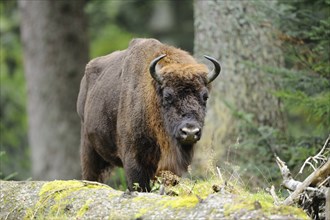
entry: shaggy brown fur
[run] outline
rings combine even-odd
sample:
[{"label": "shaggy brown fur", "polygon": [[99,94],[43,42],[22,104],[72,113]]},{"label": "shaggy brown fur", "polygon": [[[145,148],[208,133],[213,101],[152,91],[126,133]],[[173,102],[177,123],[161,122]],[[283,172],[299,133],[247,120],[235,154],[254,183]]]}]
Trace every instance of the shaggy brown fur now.
[{"label": "shaggy brown fur", "polygon": [[[202,128],[204,122],[206,101],[209,88],[207,81],[208,70],[205,65],[197,63],[194,58],[184,51],[170,46],[165,45],[154,39],[133,39],[126,50],[115,52],[106,56],[97,58],[89,62],[86,68],[85,75],[82,80],[77,105],[77,111],[81,118],[82,127],[81,132],[81,160],[83,172],[83,179],[98,181],[103,181],[103,171],[116,166],[123,166],[125,170],[129,189],[133,190],[133,184],[138,183],[142,191],[150,191],[149,182],[157,172],[168,170],[179,176],[187,170],[193,155],[193,144],[182,144],[177,138],[177,132],[182,123],[193,123]],[[149,66],[152,60],[162,54],[167,55],[157,63],[157,72],[163,76],[162,84],[157,83],[149,73]]]}]

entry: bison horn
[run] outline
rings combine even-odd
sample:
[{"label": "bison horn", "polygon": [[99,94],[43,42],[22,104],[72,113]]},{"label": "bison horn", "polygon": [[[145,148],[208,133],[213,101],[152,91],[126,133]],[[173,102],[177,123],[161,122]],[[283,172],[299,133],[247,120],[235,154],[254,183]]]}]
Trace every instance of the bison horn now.
[{"label": "bison horn", "polygon": [[163,54],[151,61],[149,68],[150,73],[154,80],[160,84],[162,84],[162,78],[158,73],[157,75],[156,67],[157,63],[163,58],[167,55],[165,54]]},{"label": "bison horn", "polygon": [[203,56],[214,64],[214,68],[210,73],[209,72],[207,76],[208,80],[208,83],[210,83],[220,74],[221,70],[221,66],[219,62],[215,59],[209,56],[205,55]]}]

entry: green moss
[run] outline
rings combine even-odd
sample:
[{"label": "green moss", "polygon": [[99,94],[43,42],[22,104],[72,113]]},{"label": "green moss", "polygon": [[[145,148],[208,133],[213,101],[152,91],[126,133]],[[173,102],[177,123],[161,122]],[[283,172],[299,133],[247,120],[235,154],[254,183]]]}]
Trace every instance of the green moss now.
[{"label": "green moss", "polygon": [[171,199],[164,201],[160,201],[158,204],[162,205],[165,209],[167,207],[178,208],[190,208],[195,207],[198,203],[199,202],[198,198],[194,195],[190,195],[188,196],[179,196],[172,199]]},{"label": "green moss", "polygon": [[[134,215],[134,219],[140,218],[140,217],[144,216],[147,212],[151,210],[151,211],[159,208],[158,201],[160,200],[157,198],[148,198],[140,196],[139,196],[132,198],[132,202],[134,203],[145,204],[143,203],[150,204],[154,204],[147,207],[143,207]],[[166,198],[166,196],[163,196],[163,198]],[[171,197],[168,198],[171,199]]]},{"label": "green moss", "polygon": [[268,215],[281,213],[283,215],[293,215],[300,219],[309,219],[307,215],[300,209],[296,207],[288,206],[277,206],[273,204],[274,202],[272,197],[268,194],[264,192],[254,193],[256,194],[251,194],[247,192],[243,192],[241,196],[237,196],[233,203],[225,205],[224,208],[224,212],[225,216],[229,216],[237,211],[244,210],[250,210],[261,209],[263,214]]},{"label": "green moss", "polygon": [[82,217],[86,212],[87,210],[88,212],[89,207],[89,205],[92,201],[92,199],[88,199],[83,206],[79,209],[77,213],[77,217],[78,219]]},{"label": "green moss", "polygon": [[150,209],[145,208],[141,208],[138,213],[135,214],[134,219],[140,218],[141,217],[147,213]]},{"label": "green moss", "polygon": [[110,199],[114,199],[112,198],[117,197],[121,195],[123,193],[116,191],[112,191],[114,192],[109,193],[108,198]]},{"label": "green moss", "polygon": [[299,219],[310,219],[306,213],[301,209],[297,207],[289,206],[279,206],[278,209],[279,212],[285,214],[289,214],[287,215],[291,214],[294,215]]},{"label": "green moss", "polygon": [[132,200],[134,203],[139,202],[143,202],[147,199],[146,198],[141,196],[137,196],[133,198],[132,199]]},{"label": "green moss", "polygon": [[167,188],[167,191],[174,191],[178,196],[173,198],[169,198],[169,200],[159,202],[158,204],[162,205],[165,209],[165,207],[180,208],[191,208],[196,206],[199,202],[199,198],[204,199],[210,195],[210,194],[214,193],[212,187],[215,184],[220,184],[219,180],[212,179],[206,180],[191,181],[190,179],[181,179],[179,184],[175,186],[171,186]]},{"label": "green moss", "polygon": [[178,185],[169,187],[168,190],[171,190],[175,192],[180,196],[197,195],[201,198],[204,199],[211,194],[214,193],[212,187],[215,184],[220,184],[219,180],[209,179],[211,180],[204,180],[192,181],[188,179],[181,179],[179,184]]},{"label": "green moss", "polygon": [[204,199],[211,194],[214,193],[212,188],[212,184],[213,185],[215,184],[210,181],[199,181],[201,182],[197,182],[192,191],[192,193],[199,196],[203,199]]},{"label": "green moss", "polygon": [[118,210],[114,211],[110,211],[108,218],[108,220],[131,220],[132,218],[133,217],[127,214],[122,212],[118,212]]},{"label": "green moss", "polygon": [[[70,208],[73,201],[73,199],[69,197],[72,193],[84,189],[89,188],[109,188],[109,187],[102,185],[73,180],[69,181],[62,181],[55,181],[49,182],[44,184],[39,192],[39,200],[32,209],[28,209],[24,218],[25,219],[33,219],[37,218],[37,219],[46,217],[53,218],[64,218],[68,217],[66,213]],[[85,204],[79,209],[78,216],[83,215],[88,209],[85,208],[90,204]]]},{"label": "green moss", "polygon": [[160,200],[156,198],[154,199],[142,197],[139,196],[132,199],[132,202],[137,203],[141,203],[143,205],[144,201],[148,201],[149,204],[155,204],[147,207],[143,207],[135,214],[134,218],[139,218],[146,214],[149,210],[153,210],[161,208],[163,209],[170,208],[168,207],[175,209],[188,208],[192,208],[196,206],[199,202],[199,200],[196,195],[193,194],[183,193],[184,190],[182,190],[182,194],[179,194],[179,196],[171,197],[173,196],[162,196],[162,199]]},{"label": "green moss", "polygon": [[[265,192],[251,193],[238,186],[234,185],[225,185],[217,179],[199,180],[194,182],[188,179],[181,179],[179,184],[175,186],[169,188],[169,190],[176,192],[179,196],[172,200],[162,202],[163,206],[166,207],[170,206],[173,208],[194,207],[199,201],[197,197],[198,196],[203,199],[204,199],[208,196],[214,192],[212,188],[213,185],[217,185],[224,186],[224,190],[237,196],[235,200],[232,204],[225,205],[225,215],[228,216],[237,211],[244,210],[242,209],[249,210],[261,209],[262,213],[268,215],[280,213],[284,215],[293,215],[300,219],[308,219],[308,216],[300,209],[296,207],[288,206],[275,206],[273,199],[269,194]],[[260,205],[262,207],[257,207]]]}]

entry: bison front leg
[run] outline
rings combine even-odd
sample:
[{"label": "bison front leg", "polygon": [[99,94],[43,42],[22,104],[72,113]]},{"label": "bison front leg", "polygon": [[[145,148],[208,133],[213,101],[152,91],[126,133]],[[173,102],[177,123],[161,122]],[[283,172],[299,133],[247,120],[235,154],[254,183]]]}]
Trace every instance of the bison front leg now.
[{"label": "bison front leg", "polygon": [[151,190],[150,185],[150,179],[154,176],[155,172],[154,166],[140,163],[135,160],[136,159],[130,158],[124,163],[124,167],[126,175],[128,185],[128,189],[131,191],[139,191],[148,192]]}]

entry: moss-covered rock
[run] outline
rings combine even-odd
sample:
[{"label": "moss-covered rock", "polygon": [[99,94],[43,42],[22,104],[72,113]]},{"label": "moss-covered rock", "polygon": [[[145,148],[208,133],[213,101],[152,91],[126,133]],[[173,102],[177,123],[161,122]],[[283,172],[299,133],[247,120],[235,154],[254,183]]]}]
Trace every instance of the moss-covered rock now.
[{"label": "moss-covered rock", "polygon": [[235,217],[241,218],[248,213],[254,213],[254,216],[258,216],[258,217],[262,216],[264,218],[271,218],[271,216],[275,216],[279,214],[295,219],[310,219],[302,209],[292,206],[275,205],[272,197],[264,192],[259,192],[253,194],[245,191],[241,194],[234,197],[233,203],[224,205],[224,213],[226,217]]},{"label": "moss-covered rock", "polygon": [[[5,181],[1,181],[0,204],[0,219],[231,219],[243,217],[247,219],[254,219],[258,218],[265,219],[279,218],[286,219],[307,219],[308,217],[299,209],[295,207],[283,206],[274,206],[271,197],[264,193],[252,194],[238,188],[225,186],[216,180],[198,181],[191,181],[187,179],[181,181],[178,185],[166,188],[166,192],[175,191],[177,196],[161,195],[154,193],[126,193],[112,189],[112,188],[102,184],[91,182],[73,180],[69,181],[35,182],[29,181],[25,182]],[[215,193],[214,188],[220,189]]]}]

